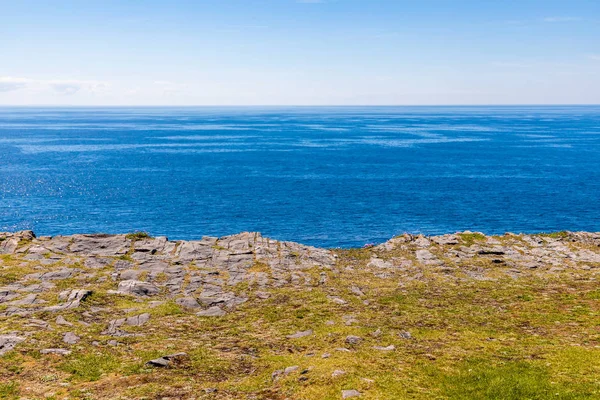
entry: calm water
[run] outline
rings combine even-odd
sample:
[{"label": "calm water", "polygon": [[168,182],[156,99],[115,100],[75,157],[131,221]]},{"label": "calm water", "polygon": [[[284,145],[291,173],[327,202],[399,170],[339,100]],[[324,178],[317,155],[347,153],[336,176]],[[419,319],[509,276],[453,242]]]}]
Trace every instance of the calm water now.
[{"label": "calm water", "polygon": [[179,240],[257,230],[271,237],[322,246],[359,246],[369,242],[380,242],[402,232],[436,234],[468,229],[491,233],[572,230],[600,231],[600,107],[359,107],[353,108],[0,108],[0,230],[32,229],[42,235],[90,232],[126,232],[141,230]]}]

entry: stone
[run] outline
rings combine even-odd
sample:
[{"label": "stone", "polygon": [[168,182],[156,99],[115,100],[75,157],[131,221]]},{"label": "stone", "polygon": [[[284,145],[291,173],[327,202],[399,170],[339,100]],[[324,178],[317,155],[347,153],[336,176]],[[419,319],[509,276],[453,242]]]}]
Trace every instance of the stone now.
[{"label": "stone", "polygon": [[69,344],[75,344],[79,342],[81,338],[74,333],[72,332],[68,332],[64,334],[63,338],[63,342]]},{"label": "stone", "polygon": [[69,350],[57,348],[47,348],[49,349],[44,349],[40,350],[40,353],[43,354],[53,354],[60,355],[62,356],[71,354],[71,351]]},{"label": "stone", "polygon": [[364,296],[365,295],[363,291],[357,286],[351,286],[350,290],[351,290],[352,293],[360,297]]},{"label": "stone", "polygon": [[158,287],[151,283],[143,282],[135,280],[126,280],[120,282],[118,286],[118,292],[124,294],[128,294],[138,296],[152,296],[157,295],[160,291]]},{"label": "stone", "polygon": [[347,373],[343,370],[334,370],[331,376],[333,377],[331,378],[335,378],[346,374]]},{"label": "stone", "polygon": [[412,339],[412,335],[407,331],[403,331],[399,333],[399,335],[401,338],[409,340]]},{"label": "stone", "polygon": [[347,303],[346,301],[338,297],[330,296],[327,297],[333,302],[340,305],[346,305]]},{"label": "stone", "polygon": [[149,313],[142,314],[130,317],[118,319],[110,321],[107,331],[103,332],[103,334],[113,334],[118,332],[117,328],[118,328],[124,325],[133,326],[140,326],[145,324],[151,318]]},{"label": "stone", "polygon": [[160,357],[146,362],[146,365],[154,367],[167,367],[171,366],[174,362],[178,362],[182,360],[187,357],[187,354],[183,352],[172,354]]},{"label": "stone", "polygon": [[27,325],[25,326],[32,327],[43,329],[51,329],[49,326],[48,322],[38,319],[29,319]]},{"label": "stone", "polygon": [[217,306],[214,306],[195,314],[198,316],[203,317],[221,317],[227,314],[224,310]]},{"label": "stone", "polygon": [[60,315],[56,317],[55,323],[59,325],[72,326],[73,324],[69,322],[61,315]]},{"label": "stone", "polygon": [[73,235],[72,237],[73,241],[69,247],[69,248],[72,253],[93,256],[115,256],[127,254],[131,246],[131,240],[127,239],[125,235],[90,234],[86,235]]},{"label": "stone", "polygon": [[385,347],[379,346],[374,346],[373,349],[381,351],[393,351],[395,350],[395,346],[394,345],[390,345]]},{"label": "stone", "polygon": [[285,336],[289,339],[297,339],[309,336],[313,334],[313,330],[307,330],[305,331],[299,331],[291,335]]},{"label": "stone", "polygon": [[356,390],[342,390],[342,398],[345,399],[357,397],[361,396],[361,393]]},{"label": "stone", "polygon": [[1,356],[10,351],[13,350],[16,345],[26,340],[25,338],[12,334],[8,334],[6,335],[0,335],[0,356]]},{"label": "stone", "polygon": [[299,368],[299,366],[289,366],[291,367],[286,367],[283,372],[286,375],[294,372],[298,370]]},{"label": "stone", "polygon": [[350,335],[346,337],[345,342],[348,344],[353,345],[357,345],[361,343],[362,342],[362,338],[352,335]]},{"label": "stone", "polygon": [[179,298],[175,300],[175,303],[185,308],[191,309],[195,309],[200,307],[200,305],[196,299],[194,297],[190,296],[186,296],[186,297]]}]

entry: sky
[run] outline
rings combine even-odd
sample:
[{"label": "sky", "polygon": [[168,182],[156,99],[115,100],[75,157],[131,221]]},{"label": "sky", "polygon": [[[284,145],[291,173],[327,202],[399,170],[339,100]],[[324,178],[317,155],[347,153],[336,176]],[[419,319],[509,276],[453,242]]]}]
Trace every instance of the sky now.
[{"label": "sky", "polygon": [[0,105],[311,105],[561,104],[600,104],[600,1],[568,0],[471,1],[457,0],[157,0],[71,0],[0,0]]}]

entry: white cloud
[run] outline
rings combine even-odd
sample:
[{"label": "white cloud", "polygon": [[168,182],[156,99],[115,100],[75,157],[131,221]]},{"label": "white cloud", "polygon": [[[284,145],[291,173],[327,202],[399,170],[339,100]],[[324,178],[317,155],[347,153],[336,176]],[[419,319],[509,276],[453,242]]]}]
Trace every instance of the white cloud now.
[{"label": "white cloud", "polygon": [[564,17],[549,17],[543,18],[544,22],[554,23],[565,22],[573,22],[580,21],[583,19],[579,17],[562,16]]},{"label": "white cloud", "polygon": [[97,92],[109,86],[107,83],[98,81],[78,80],[56,80],[32,79],[16,77],[0,77],[0,92],[6,92],[24,89],[49,90],[64,95],[71,95],[81,91],[92,92]]},{"label": "white cloud", "polygon": [[30,82],[30,80],[22,78],[6,77],[0,77],[0,92],[8,92],[17,90],[25,88]]},{"label": "white cloud", "polygon": [[589,59],[593,60],[600,61],[600,54],[589,54],[588,57]]}]

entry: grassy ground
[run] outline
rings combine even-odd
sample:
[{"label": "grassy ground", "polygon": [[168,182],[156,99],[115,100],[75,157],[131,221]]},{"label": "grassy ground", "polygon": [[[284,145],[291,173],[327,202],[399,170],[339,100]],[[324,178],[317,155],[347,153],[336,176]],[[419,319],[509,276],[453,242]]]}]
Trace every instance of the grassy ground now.
[{"label": "grassy ground", "polygon": [[[251,299],[224,317],[198,317],[170,301],[154,307],[149,301],[109,294],[115,283],[91,278],[85,284],[95,292],[80,308],[61,314],[75,326],[67,327],[50,323],[52,330],[26,328],[27,318],[13,316],[0,319],[2,331],[31,331],[30,338],[0,359],[0,398],[103,399],[340,399],[342,390],[357,389],[365,399],[600,399],[600,287],[594,270],[528,274],[516,279],[505,274],[506,267],[475,258],[469,266],[446,261],[446,265],[457,269],[443,274],[430,266],[379,276],[366,266],[376,249],[338,251],[339,259],[336,269],[307,271],[317,280],[325,273],[327,284],[269,289],[269,299]],[[109,338],[101,334],[109,319],[149,312],[151,321],[142,327],[128,327],[126,331],[142,335],[119,338],[119,346],[108,346]],[[39,348],[65,347],[61,335],[70,330],[82,338],[68,356],[40,355]],[[6,257],[1,278],[6,285],[32,270]],[[188,356],[169,368],[150,368],[144,364],[151,358],[183,351]],[[472,279],[464,271],[472,267],[495,279]],[[245,283],[232,288],[239,293],[253,293],[254,288]],[[285,336],[310,329],[313,334],[296,340]],[[359,344],[346,344],[348,334],[362,338]],[[273,376],[273,372],[297,365],[294,371]],[[35,316],[53,322],[56,314],[40,314]],[[41,296],[51,302],[57,294],[51,291]],[[81,286],[81,282],[62,282],[59,286]],[[85,311],[87,324],[75,323]],[[395,346],[388,352],[373,347]],[[481,238],[468,236],[464,241],[475,242]]]}]

